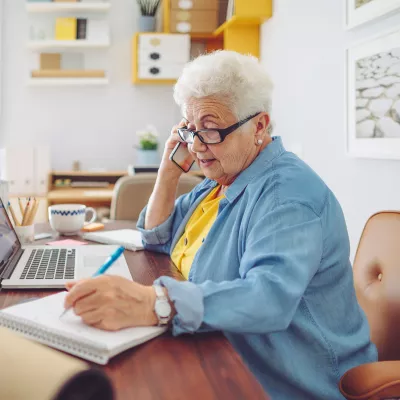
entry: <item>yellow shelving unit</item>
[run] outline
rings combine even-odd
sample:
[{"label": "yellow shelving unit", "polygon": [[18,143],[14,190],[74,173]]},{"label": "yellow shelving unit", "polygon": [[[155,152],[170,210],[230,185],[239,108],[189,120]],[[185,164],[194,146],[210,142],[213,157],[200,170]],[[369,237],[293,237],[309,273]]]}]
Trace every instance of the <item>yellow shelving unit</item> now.
[{"label": "yellow shelving unit", "polygon": [[272,0],[235,0],[235,9],[234,14],[230,19],[220,26],[214,32],[214,36],[223,36],[223,48],[227,50],[231,50],[246,54],[251,54],[259,58],[260,36],[260,26],[263,22],[272,17]]},{"label": "yellow shelving unit", "polygon": [[[206,33],[194,33],[190,34],[192,42],[197,41],[202,41],[205,45],[206,52],[210,52],[214,50],[221,49],[236,51],[243,54],[251,54],[257,57],[260,55],[260,25],[268,19],[272,17],[272,0],[235,0],[234,12],[232,17],[217,28],[214,32]],[[135,61],[138,49],[138,39],[140,34],[136,34],[133,39],[132,43],[133,49],[133,82],[140,84],[174,84],[176,80],[144,80],[138,78],[137,62]],[[163,0],[163,32],[167,34],[170,33],[170,20],[171,0]]]},{"label": "yellow shelving unit", "polygon": [[132,53],[133,57],[132,64],[132,81],[134,84],[147,85],[164,85],[162,84],[173,85],[177,80],[169,79],[143,79],[139,78],[138,54],[139,48],[139,39],[140,35],[152,34],[154,33],[141,33],[137,32],[134,36],[132,40]]}]

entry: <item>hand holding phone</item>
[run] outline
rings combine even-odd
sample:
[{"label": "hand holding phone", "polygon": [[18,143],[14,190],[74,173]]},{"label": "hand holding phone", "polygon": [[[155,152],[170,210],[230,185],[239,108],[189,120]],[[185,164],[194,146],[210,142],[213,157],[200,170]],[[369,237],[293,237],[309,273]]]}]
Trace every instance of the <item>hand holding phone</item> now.
[{"label": "hand holding phone", "polygon": [[179,142],[174,148],[171,153],[169,157],[170,160],[179,168],[185,173],[189,172],[191,168],[195,161],[189,152],[186,143]]}]

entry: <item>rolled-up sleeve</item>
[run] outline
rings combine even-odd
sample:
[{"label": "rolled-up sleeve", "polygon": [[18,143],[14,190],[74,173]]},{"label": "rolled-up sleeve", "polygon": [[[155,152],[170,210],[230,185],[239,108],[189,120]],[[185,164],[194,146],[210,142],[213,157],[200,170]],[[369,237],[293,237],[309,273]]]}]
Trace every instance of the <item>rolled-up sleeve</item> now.
[{"label": "rolled-up sleeve", "polygon": [[243,247],[244,251],[238,266],[241,278],[230,281],[216,282],[208,281],[198,284],[187,282],[179,282],[163,276],[158,281],[168,289],[168,293],[175,306],[177,313],[173,321],[173,334],[178,334],[199,331],[220,330],[228,332],[247,333],[268,333],[286,329],[292,320],[299,303],[311,280],[318,270],[323,252],[323,240],[320,217],[308,206],[296,203],[292,203],[280,206],[264,215],[255,215],[253,224],[248,229]]}]

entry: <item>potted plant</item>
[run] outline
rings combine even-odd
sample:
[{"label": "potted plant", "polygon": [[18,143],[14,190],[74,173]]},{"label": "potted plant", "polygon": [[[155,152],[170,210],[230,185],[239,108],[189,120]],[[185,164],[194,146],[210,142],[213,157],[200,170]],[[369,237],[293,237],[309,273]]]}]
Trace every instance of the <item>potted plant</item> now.
[{"label": "potted plant", "polygon": [[141,14],[139,21],[139,32],[151,32],[155,31],[155,17],[158,7],[160,3],[160,0],[137,0],[140,8]]},{"label": "potted plant", "polygon": [[158,144],[158,135],[155,127],[148,125],[145,130],[139,131],[138,130],[137,134],[139,141],[139,146],[135,149],[137,149],[136,165],[159,165]]}]

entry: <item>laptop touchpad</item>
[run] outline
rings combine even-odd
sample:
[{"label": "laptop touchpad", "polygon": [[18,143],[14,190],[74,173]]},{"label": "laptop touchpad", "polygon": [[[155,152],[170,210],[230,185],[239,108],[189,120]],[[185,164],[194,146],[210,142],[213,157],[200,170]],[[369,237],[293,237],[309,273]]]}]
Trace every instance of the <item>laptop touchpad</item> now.
[{"label": "laptop touchpad", "polygon": [[[97,270],[106,261],[108,257],[104,256],[92,255],[86,255],[85,254],[84,259],[83,267],[88,268],[96,269]],[[112,270],[116,268],[121,267],[121,263],[120,260],[116,260],[113,264],[111,268],[109,270],[112,274]]]}]

